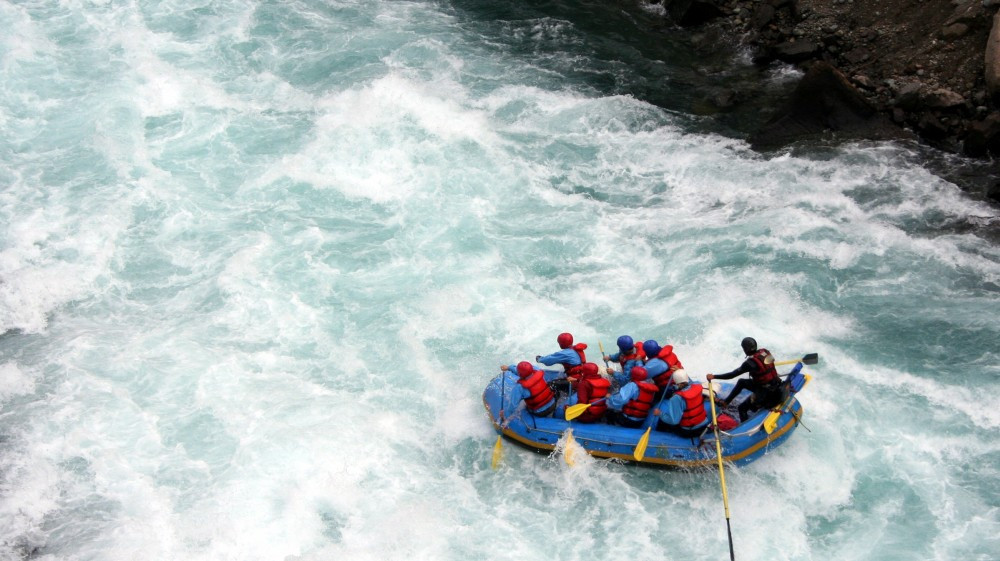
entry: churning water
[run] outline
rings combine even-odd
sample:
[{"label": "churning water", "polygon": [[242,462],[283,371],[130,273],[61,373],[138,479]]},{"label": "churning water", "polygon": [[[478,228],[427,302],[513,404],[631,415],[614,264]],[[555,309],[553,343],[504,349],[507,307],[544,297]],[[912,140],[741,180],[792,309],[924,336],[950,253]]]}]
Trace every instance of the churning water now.
[{"label": "churning water", "polygon": [[[737,560],[992,560],[1000,557],[1000,249],[980,232],[997,221],[997,211],[929,171],[914,147],[877,143],[762,156],[689,108],[695,83],[752,71],[739,60],[698,62],[675,30],[643,45],[623,22],[659,16],[638,4],[434,2],[436,1],[0,1],[0,558],[55,560],[322,560],[725,559],[728,547],[717,473],[669,472],[590,460],[574,465],[507,445],[502,467],[489,469],[495,435],[482,409],[481,392],[500,365],[553,351],[557,332],[570,331],[594,350],[624,333],[670,343],[693,374],[733,369],[740,361],[739,339],[751,334],[783,360],[818,351],[821,360],[803,396],[805,423],[786,444],[752,465],[726,472]],[[775,88],[788,79],[773,70]]]}]

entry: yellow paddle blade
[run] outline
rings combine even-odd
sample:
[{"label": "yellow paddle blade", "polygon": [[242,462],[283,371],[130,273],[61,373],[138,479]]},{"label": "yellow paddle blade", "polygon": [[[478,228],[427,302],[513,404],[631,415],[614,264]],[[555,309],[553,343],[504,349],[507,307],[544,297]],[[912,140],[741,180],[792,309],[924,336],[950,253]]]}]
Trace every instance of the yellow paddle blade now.
[{"label": "yellow paddle blade", "polygon": [[778,421],[782,413],[781,411],[771,411],[765,419],[763,426],[766,433],[771,434],[775,430]]},{"label": "yellow paddle blade", "polygon": [[647,447],[651,429],[653,427],[648,427],[643,435],[638,442],[633,452],[633,456],[636,461],[641,461],[643,458]]},{"label": "yellow paddle blade", "polygon": [[497,470],[500,462],[502,461],[503,454],[502,441],[502,436],[498,435],[496,442],[493,448],[492,460],[491,465],[493,470]]},{"label": "yellow paddle blade", "polygon": [[574,419],[578,417],[584,413],[591,405],[590,403],[585,403],[583,404],[578,404],[567,407],[565,411],[565,420],[569,421]]},{"label": "yellow paddle blade", "polygon": [[[774,431],[781,416],[785,411],[790,410],[793,397],[790,395],[779,411],[771,411],[765,419],[763,426],[766,433],[770,434]],[[811,375],[805,373],[803,385],[799,389],[799,391],[807,385],[811,379]]]}]

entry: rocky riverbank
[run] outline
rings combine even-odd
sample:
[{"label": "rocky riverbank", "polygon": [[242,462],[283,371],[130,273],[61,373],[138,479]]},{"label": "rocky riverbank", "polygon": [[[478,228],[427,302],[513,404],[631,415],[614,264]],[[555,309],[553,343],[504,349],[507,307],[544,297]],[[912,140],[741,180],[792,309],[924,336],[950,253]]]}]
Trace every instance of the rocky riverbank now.
[{"label": "rocky riverbank", "polygon": [[[988,52],[992,30],[1000,0],[729,0],[662,0],[666,12],[673,22],[687,28],[710,28],[753,50],[754,61],[762,66],[781,61],[799,66],[806,72],[794,95],[761,130],[751,135],[751,143],[764,150],[813,136],[878,139],[913,136],[938,149],[977,158],[1000,157],[1000,76],[990,76],[992,60],[1000,54]],[[1000,189],[990,195],[1000,201]]]}]

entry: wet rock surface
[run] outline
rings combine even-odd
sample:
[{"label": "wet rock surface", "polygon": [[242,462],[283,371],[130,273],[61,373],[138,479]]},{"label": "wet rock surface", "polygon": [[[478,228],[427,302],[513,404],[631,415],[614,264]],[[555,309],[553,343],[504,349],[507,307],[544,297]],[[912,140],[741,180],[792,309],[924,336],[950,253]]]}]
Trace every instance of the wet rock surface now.
[{"label": "wet rock surface", "polygon": [[[1000,0],[714,0],[715,11],[705,8],[706,0],[662,0],[669,17],[680,26],[711,28],[752,50],[754,63],[764,66],[780,62],[796,65],[805,72],[803,80],[789,101],[751,139],[752,144],[765,149],[826,133],[843,138],[886,139],[893,135],[888,131],[895,126],[902,136],[909,134],[938,149],[979,158],[1000,156],[1000,31],[991,35]],[[698,17],[688,17],[688,9],[697,9]],[[845,117],[848,108],[855,113],[853,117]],[[826,92],[825,87],[833,87],[837,94]],[[816,65],[822,72],[809,72]]]}]

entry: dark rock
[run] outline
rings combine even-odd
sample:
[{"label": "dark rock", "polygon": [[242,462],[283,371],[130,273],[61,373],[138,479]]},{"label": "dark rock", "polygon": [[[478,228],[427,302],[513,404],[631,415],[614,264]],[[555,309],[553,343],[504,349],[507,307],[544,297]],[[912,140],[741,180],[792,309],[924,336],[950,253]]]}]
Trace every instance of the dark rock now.
[{"label": "dark rock", "polygon": [[959,94],[950,90],[941,88],[922,93],[921,98],[922,105],[928,108],[939,109],[950,109],[963,106],[965,105],[965,99]]},{"label": "dark rock", "polygon": [[948,130],[946,126],[932,113],[922,113],[916,126],[924,137],[933,140],[940,140],[947,136]]},{"label": "dark rock", "polygon": [[982,120],[973,122],[969,127],[963,146],[963,152],[967,155],[974,157],[984,157],[990,154],[1000,154],[1000,114],[992,113]]},{"label": "dark rock", "polygon": [[965,36],[969,31],[969,25],[962,23],[954,23],[943,28],[940,33],[940,37],[945,40],[954,40]]},{"label": "dark rock", "polygon": [[915,111],[920,110],[922,105],[921,92],[925,86],[919,82],[908,82],[898,86],[894,105],[908,111]]},{"label": "dark rock", "polygon": [[967,24],[973,24],[977,21],[985,17],[986,15],[982,0],[961,0],[956,3],[956,9],[948,19],[945,26],[948,26],[958,23]]},{"label": "dark rock", "polygon": [[717,18],[721,17],[724,13],[720,6],[710,0],[667,0],[665,3],[669,14],[674,22],[683,27],[692,27],[701,25]]},{"label": "dark rock", "polygon": [[797,41],[795,42],[785,42],[774,46],[770,51],[770,55],[774,59],[793,64],[803,62],[809,60],[818,56],[822,49],[819,44],[809,41]]},{"label": "dark rock", "polygon": [[998,203],[1000,203],[1000,183],[994,183],[988,188],[986,192],[986,196],[988,199]]},{"label": "dark rock", "polygon": [[769,4],[762,4],[754,11],[750,22],[752,27],[755,29],[762,29],[772,23],[776,12],[774,7]]},{"label": "dark rock", "polygon": [[859,86],[868,90],[871,90],[875,88],[875,84],[865,75],[856,75],[852,77],[852,81]]},{"label": "dark rock", "polygon": [[860,47],[844,53],[845,60],[851,64],[857,65],[868,60],[871,56],[868,50]]},{"label": "dark rock", "polygon": [[754,149],[761,150],[775,149],[801,139],[821,138],[830,133],[837,133],[837,137],[862,138],[880,140],[908,138],[908,134],[875,110],[841,73],[827,63],[817,60],[800,81],[787,103],[761,128],[750,135],[749,142]]}]

